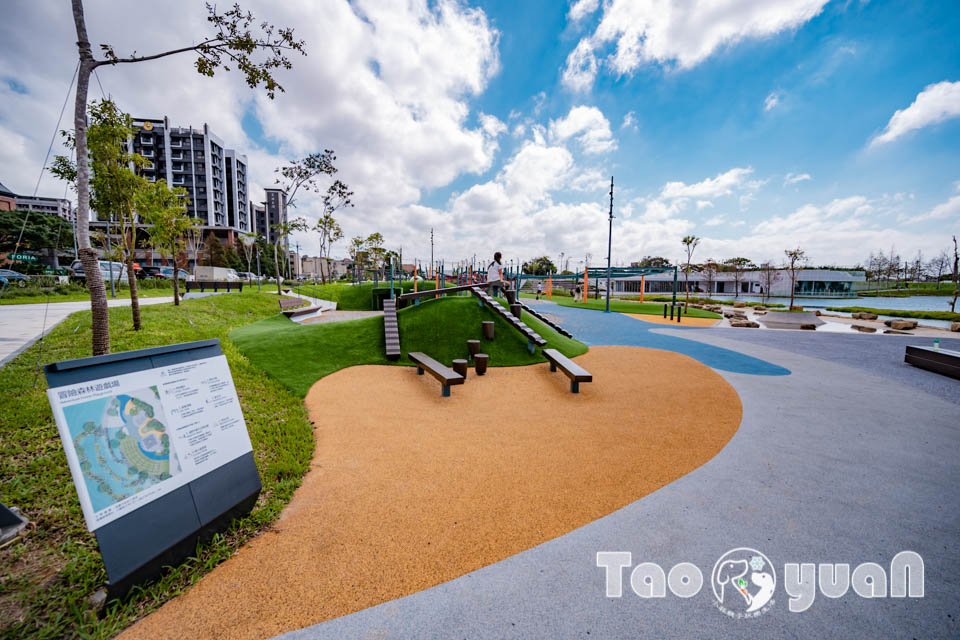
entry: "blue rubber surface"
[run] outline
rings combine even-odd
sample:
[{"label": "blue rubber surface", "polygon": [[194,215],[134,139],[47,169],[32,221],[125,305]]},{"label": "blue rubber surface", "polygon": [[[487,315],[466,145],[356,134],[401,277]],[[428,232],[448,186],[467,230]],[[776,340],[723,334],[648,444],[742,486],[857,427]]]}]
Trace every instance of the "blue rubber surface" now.
[{"label": "blue rubber surface", "polygon": [[643,322],[619,313],[605,313],[601,311],[562,306],[554,303],[541,303],[536,309],[560,318],[562,326],[573,334],[576,339],[593,346],[608,345],[637,346],[671,351],[689,356],[714,369],[736,373],[772,376],[789,375],[791,370],[745,354],[691,340],[654,333],[651,329],[675,328],[685,331],[703,330],[693,327],[676,327]]}]

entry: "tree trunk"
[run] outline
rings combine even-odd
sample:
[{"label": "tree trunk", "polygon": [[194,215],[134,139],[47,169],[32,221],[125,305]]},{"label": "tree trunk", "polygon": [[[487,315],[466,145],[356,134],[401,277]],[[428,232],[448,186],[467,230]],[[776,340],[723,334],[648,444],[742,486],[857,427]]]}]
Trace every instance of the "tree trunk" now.
[{"label": "tree trunk", "polygon": [[79,257],[82,264],[91,300],[92,326],[92,355],[109,354],[109,320],[105,286],[99,266],[97,251],[91,247],[89,231],[89,172],[86,127],[86,106],[90,75],[94,67],[94,61],[86,30],[83,9],[81,0],[72,0],[72,7],[77,36],[80,63],[78,71],[74,119],[76,146],[78,206],[76,212],[76,227]]},{"label": "tree trunk", "polygon": [[279,269],[278,256],[278,250],[277,243],[274,243],[275,272],[277,283],[277,290],[278,296],[281,295],[281,281],[282,277]]},{"label": "tree trunk", "polygon": [[174,291],[174,305],[178,307],[180,303],[179,298],[179,277],[177,271],[179,270],[175,267],[173,287]]},{"label": "tree trunk", "polygon": [[137,286],[136,274],[133,266],[134,262],[132,256],[132,250],[128,255],[126,262],[128,274],[128,284],[130,288],[131,310],[134,330],[138,332],[142,328]]}]

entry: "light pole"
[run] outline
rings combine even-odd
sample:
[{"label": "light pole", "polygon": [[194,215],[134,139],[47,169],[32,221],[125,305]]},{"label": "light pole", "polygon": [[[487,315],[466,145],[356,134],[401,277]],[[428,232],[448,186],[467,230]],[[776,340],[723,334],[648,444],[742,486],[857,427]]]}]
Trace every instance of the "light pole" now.
[{"label": "light pole", "polygon": [[612,175],[611,177],[610,195],[609,216],[608,249],[607,263],[607,291],[605,312],[610,314],[610,304],[611,270],[611,258],[612,236],[612,223],[614,218],[613,213],[613,194],[614,180]]}]

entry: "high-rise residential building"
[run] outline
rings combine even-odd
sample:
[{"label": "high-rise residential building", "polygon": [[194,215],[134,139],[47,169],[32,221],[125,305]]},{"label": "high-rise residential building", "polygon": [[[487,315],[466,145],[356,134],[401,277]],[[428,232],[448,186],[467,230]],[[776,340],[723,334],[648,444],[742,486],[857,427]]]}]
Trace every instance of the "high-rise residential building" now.
[{"label": "high-rise residential building", "polygon": [[[224,141],[212,131],[206,122],[201,128],[171,126],[167,117],[161,118],[136,118],[132,121],[136,132],[128,139],[128,150],[144,157],[148,161],[140,172],[149,182],[164,178],[169,186],[185,188],[188,199],[187,214],[199,220],[205,237],[212,232],[224,245],[236,244],[238,235],[252,232],[253,226],[250,216],[248,189],[248,166],[246,156],[226,147]],[[147,265],[163,259],[147,249],[138,249],[136,259]],[[106,229],[106,220],[91,221],[91,228]]]},{"label": "high-rise residential building", "polygon": [[171,127],[167,116],[160,119],[134,119],[135,134],[128,140],[128,149],[143,156],[149,163],[142,169],[142,176],[151,181],[165,179],[169,185],[185,188],[190,202],[187,208],[188,215],[200,219],[205,232],[212,231],[220,240],[229,244],[234,243],[238,234],[251,232],[248,203],[248,169],[246,156],[226,147],[224,141],[205,123],[202,128],[186,127]]},{"label": "high-rise residential building", "polygon": [[[285,190],[277,188],[265,188],[266,201],[260,205],[251,204],[251,215],[254,231],[264,237],[268,243],[272,244],[276,242],[277,235],[273,228],[275,224],[287,222],[287,194]],[[287,239],[282,239],[281,244],[287,246]]]}]

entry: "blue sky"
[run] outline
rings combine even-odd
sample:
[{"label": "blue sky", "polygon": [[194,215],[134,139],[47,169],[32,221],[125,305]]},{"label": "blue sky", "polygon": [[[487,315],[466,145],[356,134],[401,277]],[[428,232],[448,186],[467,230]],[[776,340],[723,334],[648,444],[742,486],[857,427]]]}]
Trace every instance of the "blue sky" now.
[{"label": "blue sky", "polygon": [[[277,76],[288,90],[273,101],[247,87],[236,73],[200,78],[186,56],[133,67],[100,69],[104,87],[126,110],[139,117],[169,116],[174,125],[210,126],[227,144],[250,157],[251,200],[257,201],[283,161],[326,148],[336,149],[341,178],[355,190],[356,207],[339,216],[347,237],[380,231],[390,246],[422,259],[429,251],[429,229],[436,231],[438,255],[452,261],[500,250],[513,257],[590,255],[596,264],[606,252],[606,190],[611,174],[616,182],[614,262],[626,263],[651,253],[679,259],[685,234],[704,238],[695,258],[780,260],[784,249],[802,246],[815,264],[856,264],[874,250],[933,257],[960,228],[960,6],[955,2],[820,0],[677,2],[671,0],[457,1],[292,0],[282,4],[253,0],[241,3],[260,19],[295,27],[310,54]],[[17,191],[32,191],[76,59],[69,13],[60,6],[16,3],[0,34],[0,132],[0,180]],[[180,46],[204,33],[203,9],[188,0],[178,0],[149,23],[114,11],[106,0],[85,1],[91,41],[112,43],[119,51],[151,52]],[[307,194],[294,213],[316,219],[320,197]],[[56,196],[63,186],[45,176],[40,190]],[[309,254],[316,251],[316,237],[307,233],[298,239]],[[346,241],[332,252],[346,253]]]}]

